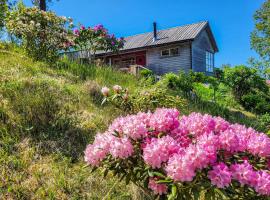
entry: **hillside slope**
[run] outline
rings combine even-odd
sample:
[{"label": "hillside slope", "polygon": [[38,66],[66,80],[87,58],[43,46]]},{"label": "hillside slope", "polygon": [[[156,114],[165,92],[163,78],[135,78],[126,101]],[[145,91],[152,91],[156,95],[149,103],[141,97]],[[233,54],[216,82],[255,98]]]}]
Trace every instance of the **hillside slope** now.
[{"label": "hillside slope", "polygon": [[[77,64],[64,61],[54,66],[48,66],[43,63],[35,62],[22,54],[20,50],[12,49],[0,49],[0,174],[0,199],[115,199],[119,200],[131,199],[138,200],[147,199],[142,190],[132,185],[126,186],[124,182],[119,183],[118,179],[109,175],[105,180],[101,171],[90,172],[83,159],[83,152],[87,144],[91,142],[95,134],[105,130],[110,122],[116,117],[124,113],[111,105],[101,106],[102,97],[100,91],[102,86],[112,86],[117,84],[129,89],[130,92],[141,89],[140,81],[133,76],[119,72],[106,67],[81,66]],[[257,128],[256,116],[249,113],[245,113],[225,107],[203,99],[194,101],[186,99],[188,104],[187,109],[188,113],[195,111],[221,116],[232,122],[242,123]],[[178,97],[178,92],[173,90],[173,99]],[[207,95],[210,90],[204,88],[203,95]],[[151,86],[153,90],[159,87],[158,83]],[[165,89],[164,93],[171,92]]]},{"label": "hillside slope", "polygon": [[84,168],[83,155],[83,150],[97,132],[103,130],[113,118],[121,114],[110,106],[100,107],[100,87],[106,85],[120,84],[133,89],[137,83],[134,77],[116,72],[111,69],[95,68],[84,69],[74,68],[66,71],[64,65],[55,69],[42,63],[33,62],[22,54],[12,51],[0,50],[0,174],[0,199],[102,199],[107,193],[113,199],[133,199],[140,198],[140,194],[134,186],[127,187],[124,183],[120,184],[112,176],[105,179],[97,172],[90,174],[89,168]]}]

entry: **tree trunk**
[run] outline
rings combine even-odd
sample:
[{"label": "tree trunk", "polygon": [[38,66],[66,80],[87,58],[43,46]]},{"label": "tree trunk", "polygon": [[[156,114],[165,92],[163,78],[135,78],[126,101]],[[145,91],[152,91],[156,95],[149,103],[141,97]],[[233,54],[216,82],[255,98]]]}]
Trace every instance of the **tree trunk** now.
[{"label": "tree trunk", "polygon": [[46,0],[40,0],[39,3],[40,10],[46,11]]}]

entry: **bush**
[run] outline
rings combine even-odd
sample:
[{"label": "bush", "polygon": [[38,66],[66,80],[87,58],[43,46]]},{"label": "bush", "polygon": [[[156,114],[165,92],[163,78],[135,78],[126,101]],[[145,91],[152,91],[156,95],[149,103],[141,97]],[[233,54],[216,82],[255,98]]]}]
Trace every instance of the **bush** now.
[{"label": "bush", "polygon": [[265,79],[262,78],[258,75],[256,70],[245,66],[237,66],[233,68],[224,68],[224,83],[230,87],[236,100],[246,109],[254,112],[259,114],[262,113],[269,112],[269,108],[268,104],[270,97],[269,88],[266,83]]},{"label": "bush", "polygon": [[70,47],[73,36],[72,32],[68,29],[71,25],[70,23],[72,20],[65,17],[58,17],[55,13],[51,12],[45,12],[35,7],[31,8],[26,8],[23,4],[19,3],[16,9],[8,12],[6,21],[6,25],[8,32],[14,35],[19,38],[28,55],[32,57],[33,59],[41,61],[54,62],[59,56],[59,51],[64,50]]},{"label": "bush", "polygon": [[270,106],[269,101],[270,103],[270,97],[262,93],[258,92],[256,93],[249,93],[245,95],[243,95],[241,99],[241,103],[246,110],[249,110],[254,112],[258,114],[263,114],[267,112],[270,112]]},{"label": "bush", "polygon": [[153,72],[151,70],[143,69],[144,70],[140,70],[140,75],[145,78],[148,78],[153,76]]},{"label": "bush", "polygon": [[258,75],[256,70],[245,66],[237,66],[233,68],[228,68],[228,67],[224,69],[224,83],[232,88],[233,93],[235,97],[238,101],[241,101],[242,96],[247,94],[251,92],[251,91],[258,90],[267,93],[269,92],[269,89],[266,84],[265,80]]},{"label": "bush", "polygon": [[105,87],[102,88],[102,92],[105,97],[102,103],[103,104],[106,102],[112,104],[118,108],[128,113],[135,113],[141,111],[152,111],[159,107],[166,107],[177,108],[185,110],[188,103],[180,97],[169,93],[171,92],[163,88],[158,87],[154,86],[140,90],[134,92],[130,94],[128,90],[124,89],[120,86],[117,85],[113,87],[114,93],[111,93],[109,88]]},{"label": "bush", "polygon": [[178,75],[171,73],[165,74],[160,83],[165,86],[171,89],[176,89],[181,91],[186,94],[190,93],[193,89],[193,76],[192,78],[191,74],[187,74],[184,72],[179,72],[179,74]]},{"label": "bush", "polygon": [[270,113],[266,113],[266,114],[260,116],[258,122],[259,122],[258,129],[260,129],[264,131],[270,136]]},{"label": "bush", "polygon": [[91,54],[95,55],[96,51],[109,51],[116,52],[124,46],[124,40],[123,38],[117,39],[113,34],[109,35],[108,30],[103,27],[103,25],[97,25],[93,28],[89,27],[87,28],[83,26],[80,27],[80,29],[75,29],[74,32],[75,37],[74,42],[74,47],[80,50],[90,50]]},{"label": "bush", "polygon": [[140,186],[146,191],[152,191],[153,196],[165,199],[173,200],[178,199],[266,199],[270,194],[270,175],[268,172],[268,160],[270,153],[270,138],[263,133],[259,133],[252,129],[238,124],[231,124],[219,117],[214,117],[197,113],[193,113],[188,116],[182,116],[179,120],[179,112],[175,109],[158,109],[153,113],[141,113],[115,119],[104,134],[98,134],[93,143],[87,146],[85,153],[85,161],[95,169],[99,167],[104,169],[104,176],[110,171],[121,180],[125,179],[127,185],[130,181]]}]

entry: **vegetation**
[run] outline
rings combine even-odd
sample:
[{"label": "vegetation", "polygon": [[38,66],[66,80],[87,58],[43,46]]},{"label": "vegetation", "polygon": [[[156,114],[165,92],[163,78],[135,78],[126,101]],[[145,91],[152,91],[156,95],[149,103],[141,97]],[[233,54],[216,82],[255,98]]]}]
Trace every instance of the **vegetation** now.
[{"label": "vegetation", "polygon": [[[57,16],[52,12],[46,12],[46,0],[36,1],[42,9],[28,8],[19,3],[17,7],[8,11],[8,1],[0,1],[1,17],[0,26],[4,26],[16,40],[11,43],[0,43],[0,170],[1,174],[0,189],[0,199],[153,199],[155,195],[147,189],[152,189],[156,195],[168,192],[168,199],[183,198],[189,199],[198,197],[235,198],[267,198],[261,195],[270,195],[267,191],[249,179],[244,183],[250,187],[240,187],[238,182],[232,181],[228,177],[241,182],[232,171],[242,167],[251,169],[250,164],[257,169],[247,171],[256,177],[261,176],[263,181],[270,175],[264,171],[269,163],[264,157],[269,150],[269,137],[262,135],[255,131],[270,132],[269,103],[270,99],[269,88],[265,80],[269,75],[266,63],[269,56],[268,48],[268,0],[255,16],[257,25],[252,37],[253,47],[262,55],[263,61],[252,61],[253,68],[239,66],[217,70],[214,77],[208,77],[201,73],[191,73],[167,74],[158,82],[151,72],[144,69],[138,78],[114,70],[106,66],[85,65],[70,61],[64,56],[60,56],[59,52],[73,48],[82,49],[90,49],[93,54],[98,50],[115,52],[122,48],[124,41],[112,35],[101,25],[86,28],[82,26],[72,31],[72,20]],[[151,170],[158,166],[153,163],[160,154],[164,145],[160,146],[154,159],[141,153],[141,146],[149,146],[150,155],[156,145],[150,145],[168,136],[173,137],[172,128],[154,119],[168,119],[178,125],[184,123],[181,130],[194,133],[195,137],[183,132],[184,141],[202,143],[206,141],[213,143],[217,135],[219,143],[224,145],[221,149],[219,144],[209,144],[212,148],[217,150],[216,155],[221,163],[198,173],[192,185],[183,185],[173,182],[182,181],[182,173],[172,174],[173,169]],[[141,132],[148,121],[154,121],[144,133],[152,136],[151,140],[141,144],[142,140],[132,136],[122,141],[122,131],[117,131],[108,137],[112,140],[110,145],[120,145],[120,148],[110,148],[110,155],[106,161],[105,171],[95,168],[92,174],[85,165],[84,159],[90,164],[97,165],[109,151],[101,152],[96,159],[91,149],[102,146],[105,135],[96,134],[106,131],[111,123],[121,128],[113,119],[128,114],[133,116],[118,119],[125,124],[131,123],[127,135],[138,128],[135,135]],[[209,140],[195,135],[202,130],[201,124],[203,120],[210,121],[208,125],[204,124],[207,130],[203,129],[203,136],[208,130],[218,133]],[[158,107],[177,108],[184,117],[176,120],[176,110],[159,109],[156,114],[149,113],[132,115],[139,112],[155,111]],[[196,168],[205,168],[206,164],[200,162],[184,168],[194,177]],[[216,174],[224,171],[227,178],[222,182],[216,182]],[[221,122],[224,131],[218,130],[211,125]],[[230,123],[238,123],[253,127],[256,131],[240,125],[230,125]],[[181,158],[175,158],[177,168],[182,165]],[[94,145],[89,145],[84,158],[84,151],[87,144],[95,140]],[[134,184],[125,185],[120,179],[124,177],[127,183],[131,180]],[[230,186],[229,190],[219,190],[220,186]],[[193,114],[189,114],[195,111],[214,115]],[[176,148],[172,147],[162,152],[165,154]],[[136,119],[143,116],[151,116],[150,119]],[[134,150],[131,145],[136,146],[134,157],[130,155]],[[252,131],[252,140],[245,134]],[[169,154],[162,163],[171,159]],[[238,154],[234,152],[239,150],[245,152]],[[231,164],[235,161],[239,162],[237,166]],[[129,162],[118,159],[127,158]],[[222,116],[226,121],[215,116]],[[137,127],[138,120],[142,126]],[[163,133],[155,135],[154,131]],[[161,181],[161,185],[157,185],[157,181]],[[100,152],[100,148],[93,152]],[[248,157],[249,163],[244,161]],[[192,176],[185,176],[188,180]],[[120,180],[113,176],[118,175]],[[145,187],[144,182],[150,185]],[[146,164],[153,167],[147,168]],[[139,169],[133,167],[138,165]],[[213,188],[211,184],[218,187]]]},{"label": "vegetation", "polygon": [[7,1],[5,0],[0,0],[0,31],[3,29],[4,25],[5,15],[7,11]]},{"label": "vegetation", "polygon": [[[25,198],[42,199],[46,198],[61,199],[81,198],[90,199],[101,199],[106,195],[112,199],[151,199],[148,194],[132,184],[125,186],[125,182],[120,182],[109,173],[106,179],[101,178],[103,172],[98,170],[91,174],[89,168],[84,168],[83,153],[87,143],[91,142],[98,132],[105,131],[112,120],[120,115],[124,115],[142,110],[146,112],[150,104],[152,110],[160,106],[171,107],[180,106],[181,111],[184,115],[194,111],[224,116],[231,122],[239,122],[252,126],[264,132],[269,122],[267,116],[262,118],[229,109],[219,103],[219,90],[217,94],[217,103],[212,103],[210,94],[210,100],[204,96],[200,98],[187,97],[181,94],[180,88],[168,89],[164,79],[154,84],[143,79],[139,80],[132,76],[115,71],[111,68],[80,65],[64,59],[53,65],[33,61],[23,54],[22,49],[6,44],[1,44],[0,57],[0,80],[1,84],[0,91],[0,141],[1,149],[0,170],[3,175],[0,185],[0,198]],[[128,88],[129,100],[134,105],[132,110],[128,109],[119,109],[118,105],[107,102],[101,107],[103,97],[100,91],[103,86],[111,87],[118,84],[123,88]],[[203,88],[211,93],[212,89],[206,87],[202,84]],[[194,86],[194,91],[200,91]]]},{"label": "vegetation", "polygon": [[270,12],[270,1],[266,0],[265,2],[260,9],[256,12],[254,16],[255,24],[255,28],[251,35],[251,45],[254,50],[260,55],[261,59],[257,60],[253,58],[251,60],[251,66],[257,68],[260,73],[260,77],[261,76],[267,79],[270,79],[270,47],[269,49],[270,43],[270,24],[269,20]]},{"label": "vegetation", "polygon": [[235,98],[246,110],[254,111],[256,113],[262,114],[270,112],[270,105],[266,102],[270,102],[270,93],[268,85],[266,84],[266,80],[259,76],[256,69],[243,66],[236,66],[233,68],[224,68],[224,83],[230,87]]},{"label": "vegetation", "polygon": [[71,24],[72,20],[65,17],[59,17],[52,12],[46,12],[42,11],[35,7],[31,8],[27,8],[21,3],[19,3],[16,9],[9,12],[7,16],[6,22],[6,26],[8,31],[19,39],[22,45],[25,49],[28,55],[35,59],[40,61],[55,62],[59,56],[59,51],[66,49],[70,46],[69,45],[73,38],[72,32],[67,28],[71,28]]},{"label": "vegetation", "polygon": [[[207,199],[265,199],[270,195],[269,184],[270,175],[268,172],[268,156],[270,152],[270,138],[264,134],[238,124],[231,124],[219,117],[213,117],[209,115],[202,115],[199,113],[193,113],[188,116],[182,116],[179,120],[179,111],[175,109],[158,108],[155,112],[139,113],[118,118],[114,120],[105,133],[96,135],[94,142],[87,146],[85,153],[85,161],[95,169],[100,168],[104,169],[104,177],[109,171],[118,176],[119,180],[125,179],[127,184],[131,181],[145,190],[154,193],[156,197],[172,200],[183,199],[198,199],[202,198]],[[115,92],[119,94],[119,90]]]},{"label": "vegetation", "polygon": [[[0,199],[48,199],[102,199],[107,192],[112,199],[124,199],[139,198],[140,194],[134,186],[127,186],[123,183],[118,183],[114,178],[110,177],[103,179],[98,171],[90,176],[89,169],[85,168],[82,155],[86,145],[93,138],[96,133],[105,129],[110,121],[122,113],[109,106],[101,107],[99,102],[94,101],[93,96],[104,84],[111,85],[118,83],[133,90],[136,85],[136,79],[132,76],[120,73],[108,68],[95,68],[87,66],[88,71],[76,64],[76,71],[73,64],[66,68],[54,66],[49,67],[43,63],[33,61],[22,54],[20,49],[8,49],[7,45],[1,45],[7,47],[0,51],[0,155],[0,169],[1,173],[0,190]],[[81,79],[81,73],[86,79]]]},{"label": "vegetation", "polygon": [[255,29],[252,34],[251,37],[251,43],[253,48],[259,53],[262,58],[266,58],[268,61],[270,58],[270,47],[269,49],[270,43],[269,39],[270,37],[270,25],[269,21],[270,9],[270,1],[268,0],[266,0],[266,1],[259,10],[255,13],[254,17],[255,23]]},{"label": "vegetation", "polygon": [[83,26],[80,27],[80,29],[75,29],[74,32],[75,37],[74,42],[74,47],[79,50],[88,50],[92,53],[90,54],[89,52],[89,58],[91,55],[95,56],[96,52],[99,51],[109,51],[116,52],[120,49],[123,48],[124,43],[124,39],[123,38],[117,39],[113,34],[109,35],[108,30],[103,27],[103,25],[99,24],[92,28],[90,27],[86,28]]}]

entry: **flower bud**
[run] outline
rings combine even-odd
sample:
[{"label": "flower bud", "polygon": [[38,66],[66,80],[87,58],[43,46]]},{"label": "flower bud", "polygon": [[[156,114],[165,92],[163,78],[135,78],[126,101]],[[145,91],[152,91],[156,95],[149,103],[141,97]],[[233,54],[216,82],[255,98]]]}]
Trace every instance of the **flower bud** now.
[{"label": "flower bud", "polygon": [[113,90],[117,93],[120,93],[122,89],[122,87],[118,85],[114,85],[116,86],[113,86]]},{"label": "flower bud", "polygon": [[110,89],[107,87],[103,87],[101,90],[102,94],[107,97],[109,94]]}]

